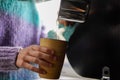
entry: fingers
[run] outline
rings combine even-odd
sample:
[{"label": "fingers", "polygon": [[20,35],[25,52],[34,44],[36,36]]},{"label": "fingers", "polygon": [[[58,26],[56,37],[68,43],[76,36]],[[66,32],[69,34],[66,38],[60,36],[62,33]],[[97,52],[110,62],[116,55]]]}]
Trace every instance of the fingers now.
[{"label": "fingers", "polygon": [[30,52],[29,50],[29,55],[46,61],[49,62],[51,62],[56,61],[57,57],[54,55],[47,54],[43,52],[37,51],[35,51],[31,50]]},{"label": "fingers", "polygon": [[39,69],[35,67],[34,67],[30,64],[26,62],[23,62],[22,65],[23,67],[33,71],[36,72],[38,72],[39,74]]},{"label": "fingers", "polygon": [[57,58],[55,54],[55,51],[47,48],[45,47],[41,47],[37,45],[32,45],[31,48],[32,49],[28,51],[30,52],[28,52],[30,56],[36,57],[40,59],[42,59],[49,62],[52,62],[57,60]]},{"label": "fingers", "polygon": [[41,59],[34,57],[27,55],[29,56],[25,56],[24,59],[26,62],[30,62],[34,63],[48,67],[52,67],[52,64]]},{"label": "fingers", "polygon": [[36,51],[45,52],[43,53],[54,55],[55,51],[54,53],[54,50],[46,48],[47,47],[44,47],[36,45],[32,45],[31,48]]},{"label": "fingers", "polygon": [[37,68],[26,62],[23,62],[21,65],[25,68],[38,73],[45,74],[47,72],[42,69]]}]

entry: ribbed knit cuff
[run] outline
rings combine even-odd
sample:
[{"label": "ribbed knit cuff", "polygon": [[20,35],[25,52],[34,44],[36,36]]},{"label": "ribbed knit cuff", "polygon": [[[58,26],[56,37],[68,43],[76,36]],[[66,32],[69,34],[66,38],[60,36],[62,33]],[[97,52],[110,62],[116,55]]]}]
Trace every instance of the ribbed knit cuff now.
[{"label": "ribbed knit cuff", "polygon": [[15,64],[17,55],[18,55],[18,53],[21,48],[22,47],[0,47],[0,72],[4,72],[18,69]]}]

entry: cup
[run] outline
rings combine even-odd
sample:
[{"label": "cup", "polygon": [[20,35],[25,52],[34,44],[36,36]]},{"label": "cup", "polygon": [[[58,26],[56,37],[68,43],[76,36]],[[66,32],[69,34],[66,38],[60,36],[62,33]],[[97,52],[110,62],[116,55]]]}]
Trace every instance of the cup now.
[{"label": "cup", "polygon": [[47,73],[45,74],[39,74],[40,78],[45,79],[59,79],[61,72],[64,61],[66,51],[67,45],[67,41],[58,40],[54,39],[45,38],[41,38],[40,41],[40,46],[46,47],[50,49],[53,49],[54,50],[56,55],[58,58],[57,60],[53,62],[54,66],[52,67],[39,66],[39,68],[41,68],[47,71]]}]

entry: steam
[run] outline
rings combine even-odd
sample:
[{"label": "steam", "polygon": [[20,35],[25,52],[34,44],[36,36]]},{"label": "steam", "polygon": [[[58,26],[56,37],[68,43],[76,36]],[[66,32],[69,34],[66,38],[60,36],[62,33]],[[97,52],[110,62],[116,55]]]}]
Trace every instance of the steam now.
[{"label": "steam", "polygon": [[66,41],[65,37],[63,35],[64,31],[65,33],[65,28],[57,28],[56,32],[57,38],[57,39]]},{"label": "steam", "polygon": [[58,39],[58,40],[69,41],[69,40],[71,36],[75,30],[75,29],[78,25],[80,23],[74,23],[74,25],[68,25],[66,26],[62,24],[58,23],[54,28],[51,29],[53,30],[49,30],[49,32],[47,34],[47,38]]},{"label": "steam", "polygon": [[64,34],[65,30],[66,31],[64,27],[63,28],[59,28],[58,24],[59,25],[58,23],[56,26],[56,27],[48,32],[48,36],[46,37],[59,40],[67,41],[66,40],[63,34]]}]

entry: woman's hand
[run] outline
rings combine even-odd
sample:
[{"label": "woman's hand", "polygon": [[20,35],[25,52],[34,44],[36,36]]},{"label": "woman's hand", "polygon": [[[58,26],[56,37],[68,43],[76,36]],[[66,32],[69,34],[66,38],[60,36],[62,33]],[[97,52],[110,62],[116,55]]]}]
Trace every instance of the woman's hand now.
[{"label": "woman's hand", "polygon": [[45,70],[41,69],[41,70],[38,68],[30,64],[31,63],[36,63],[36,64],[48,67],[52,67],[53,66],[52,62],[56,60],[58,58],[54,55],[54,51],[49,49],[45,47],[41,47],[38,45],[34,45],[21,49],[18,55],[17,59],[16,64],[18,67],[25,68],[31,70],[35,72],[37,72],[41,74],[45,74],[47,72]]}]

